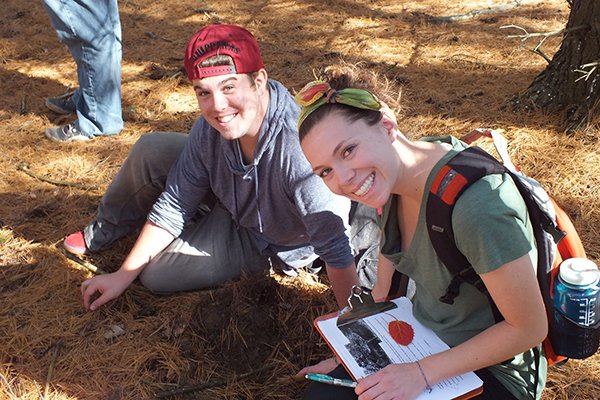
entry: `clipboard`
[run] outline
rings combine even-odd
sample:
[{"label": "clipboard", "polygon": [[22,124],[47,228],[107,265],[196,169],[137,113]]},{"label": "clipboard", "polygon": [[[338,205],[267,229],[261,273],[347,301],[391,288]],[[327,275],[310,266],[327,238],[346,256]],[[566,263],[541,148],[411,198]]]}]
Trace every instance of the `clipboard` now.
[{"label": "clipboard", "polygon": [[343,310],[339,316],[336,323],[338,327],[346,324],[372,315],[390,310],[397,307],[393,302],[389,301],[379,302],[375,302],[369,291],[358,286],[352,286],[351,294],[348,300],[348,308]]},{"label": "clipboard", "polygon": [[[417,321],[412,314],[412,303],[407,297],[400,297],[389,301],[375,302],[368,290],[354,285],[348,301],[348,306],[338,313],[327,314],[315,319],[314,325],[318,331],[355,381],[373,373],[392,363],[413,362],[449,348],[434,332]],[[483,393],[483,382],[475,373],[470,372],[433,384],[431,392],[425,391],[416,399],[427,400],[469,399]],[[395,333],[392,327],[397,325],[404,328],[403,338]]]}]

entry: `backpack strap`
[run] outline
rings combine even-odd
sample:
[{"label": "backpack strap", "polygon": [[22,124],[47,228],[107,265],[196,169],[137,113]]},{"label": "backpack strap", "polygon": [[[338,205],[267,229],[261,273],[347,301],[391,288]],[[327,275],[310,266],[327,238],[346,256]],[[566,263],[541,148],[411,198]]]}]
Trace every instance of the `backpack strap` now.
[{"label": "backpack strap", "polygon": [[[574,257],[585,257],[585,252],[573,224],[565,213],[534,180],[525,176],[511,163],[506,162],[510,159],[506,150],[506,142],[492,136],[497,150],[503,160],[504,165],[487,153],[477,147],[470,147],[457,154],[440,171],[434,179],[426,204],[426,221],[430,240],[438,256],[453,276],[446,293],[439,299],[451,305],[459,292],[460,285],[464,282],[472,284],[488,297],[497,323],[503,319],[483,283],[470,264],[456,246],[452,228],[452,211],[459,196],[473,183],[485,175],[497,173],[508,173],[513,180],[526,205],[532,226],[538,254],[537,277],[545,305],[549,323],[549,333],[543,344],[544,354],[550,365],[566,362],[561,344],[552,314],[552,293],[553,281],[558,265],[562,259]],[[539,378],[539,349],[534,349],[536,371],[535,384]]]},{"label": "backpack strap", "polygon": [[456,155],[439,171],[434,180],[427,199],[426,210],[426,220],[429,236],[436,253],[453,277],[445,293],[439,300],[447,304],[453,304],[455,298],[459,293],[461,284],[465,282],[473,285],[483,293],[487,295],[493,308],[495,317],[499,317],[499,313],[480,278],[464,255],[456,248],[452,226],[452,214],[456,201],[467,188],[482,177],[487,175],[506,172],[506,168],[492,156],[478,147],[469,147]]}]

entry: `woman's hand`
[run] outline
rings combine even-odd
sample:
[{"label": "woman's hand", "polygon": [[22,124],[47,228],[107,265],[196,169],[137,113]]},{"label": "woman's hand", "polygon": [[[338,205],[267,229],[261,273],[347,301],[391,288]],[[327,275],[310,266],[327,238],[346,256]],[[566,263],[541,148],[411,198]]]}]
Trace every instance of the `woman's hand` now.
[{"label": "woman's hand", "polygon": [[360,380],[355,390],[359,396],[359,400],[369,400],[373,399],[382,400],[392,399],[397,400],[412,400],[419,396],[427,386],[417,364],[415,363],[407,363],[403,364],[392,364],[387,366],[379,371]]},{"label": "woman's hand", "polygon": [[334,357],[323,360],[315,365],[306,367],[299,371],[294,377],[294,379],[299,380],[304,379],[304,376],[309,373],[320,374],[326,374],[330,372],[336,368],[339,364],[338,360]]}]

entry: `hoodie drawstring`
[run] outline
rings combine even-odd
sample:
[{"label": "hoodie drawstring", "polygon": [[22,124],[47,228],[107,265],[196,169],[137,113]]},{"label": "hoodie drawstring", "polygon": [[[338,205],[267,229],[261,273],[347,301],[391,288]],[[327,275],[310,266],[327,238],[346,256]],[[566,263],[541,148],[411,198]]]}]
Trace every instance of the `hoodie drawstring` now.
[{"label": "hoodie drawstring", "polygon": [[[259,228],[259,232],[263,234],[263,223],[261,214],[259,197],[258,174],[258,165],[255,161],[252,165],[251,170],[253,170],[254,174],[255,196],[256,201],[257,213]],[[248,171],[243,177],[244,180],[249,179],[249,174],[251,171]],[[236,213],[238,212],[237,207],[237,197],[236,200]]]},{"label": "hoodie drawstring", "polygon": [[257,173],[258,167],[256,163],[254,167],[255,175],[255,191],[257,207],[258,220],[259,224],[259,229],[262,234],[263,232],[263,225],[261,213],[260,208],[260,203],[258,189],[258,171]]},{"label": "hoodie drawstring", "polygon": [[235,221],[236,227],[239,231],[239,211],[238,207],[237,190],[237,185],[235,177],[234,176],[233,182],[234,188],[233,192],[234,194],[235,214]]}]

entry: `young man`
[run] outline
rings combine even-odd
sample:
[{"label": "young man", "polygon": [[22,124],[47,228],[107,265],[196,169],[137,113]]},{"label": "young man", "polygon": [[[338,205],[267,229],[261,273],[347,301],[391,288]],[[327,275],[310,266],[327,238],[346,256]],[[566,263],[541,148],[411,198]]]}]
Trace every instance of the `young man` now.
[{"label": "young man", "polygon": [[96,219],[82,231],[69,235],[64,242],[65,249],[76,254],[105,250],[122,237],[142,227],[138,239],[118,271],[84,281],[81,287],[85,308],[94,310],[119,295],[139,276],[143,285],[155,292],[165,293],[210,287],[249,273],[268,270],[271,259],[288,269],[307,266],[319,256],[324,262],[338,303],[344,307],[352,286],[359,283],[347,232],[350,201],[332,194],[312,171],[300,148],[297,131],[299,110],[289,92],[280,83],[268,79],[256,40],[249,31],[239,26],[214,24],[203,28],[192,37],[185,54],[186,72],[193,85],[202,114],[188,135],[172,133],[156,133],[144,136],[138,141],[101,201]]}]

